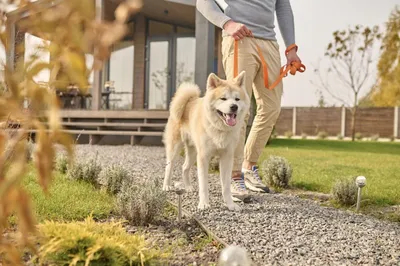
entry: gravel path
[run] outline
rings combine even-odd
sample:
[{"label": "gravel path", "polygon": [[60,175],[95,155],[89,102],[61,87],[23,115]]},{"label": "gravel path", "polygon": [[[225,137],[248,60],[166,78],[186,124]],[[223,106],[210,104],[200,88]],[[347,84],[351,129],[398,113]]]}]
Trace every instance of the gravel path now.
[{"label": "gravel path", "polygon": [[[212,209],[200,212],[196,210],[198,199],[197,191],[184,196],[184,208],[193,213],[223,240],[230,244],[238,244],[247,249],[256,265],[400,265],[400,224],[391,223],[360,215],[321,206],[310,200],[301,199],[297,197],[279,194],[254,194],[253,202],[241,205],[243,209],[241,213],[229,212],[222,203],[219,177],[215,175],[210,175],[210,201]],[[79,145],[77,149],[77,157],[86,160],[97,155],[100,162],[104,164],[121,163],[140,179],[152,176],[163,179],[165,155],[163,147],[123,146],[97,146]],[[174,171],[174,180],[180,180],[181,167],[183,158]],[[196,171],[194,167],[191,172],[192,180],[196,180]],[[171,200],[176,201],[176,195],[170,195]],[[198,181],[193,181],[196,189]]]}]

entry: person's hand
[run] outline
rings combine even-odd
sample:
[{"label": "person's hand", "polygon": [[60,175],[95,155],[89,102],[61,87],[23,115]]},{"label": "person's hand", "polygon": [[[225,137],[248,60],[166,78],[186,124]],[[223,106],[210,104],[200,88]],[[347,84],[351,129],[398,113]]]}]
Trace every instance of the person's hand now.
[{"label": "person's hand", "polygon": [[292,49],[287,53],[286,58],[287,56],[287,66],[288,66],[292,63],[298,61],[296,62],[301,62],[301,60],[297,54],[297,53],[296,49]]},{"label": "person's hand", "polygon": [[244,25],[240,23],[237,23],[231,20],[229,20],[229,21],[225,23],[224,27],[223,27],[226,32],[236,40],[240,40],[248,36],[251,37],[253,36],[252,32]]}]

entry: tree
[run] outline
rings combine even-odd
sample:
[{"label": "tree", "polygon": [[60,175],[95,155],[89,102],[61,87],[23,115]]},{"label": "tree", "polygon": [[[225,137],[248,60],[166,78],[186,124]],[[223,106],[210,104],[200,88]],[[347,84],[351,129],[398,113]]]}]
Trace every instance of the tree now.
[{"label": "tree", "polygon": [[373,56],[374,45],[381,37],[378,26],[371,27],[366,27],[357,25],[346,30],[338,31],[333,32],[333,41],[329,43],[326,49],[325,56],[328,60],[328,68],[326,72],[326,77],[322,77],[322,72],[319,68],[315,69],[315,73],[319,76],[319,83],[311,82],[318,87],[320,91],[324,91],[337,101],[338,101],[351,111],[351,125],[352,139],[354,142],[355,136],[355,125],[356,115],[359,104],[359,98],[363,90],[371,87],[371,82],[370,78],[374,61]]},{"label": "tree", "polygon": [[386,31],[382,41],[382,45],[381,48],[382,52],[379,59],[378,66],[378,85],[372,90],[371,97],[372,103],[376,106],[400,106],[400,8],[396,6],[390,15],[388,22],[386,24]]}]

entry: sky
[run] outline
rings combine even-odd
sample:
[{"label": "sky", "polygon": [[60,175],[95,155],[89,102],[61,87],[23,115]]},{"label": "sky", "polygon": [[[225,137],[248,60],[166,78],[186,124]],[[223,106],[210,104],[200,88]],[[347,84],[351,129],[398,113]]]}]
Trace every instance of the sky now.
[{"label": "sky", "polygon": [[[282,100],[282,106],[316,106],[318,101],[318,96],[316,92],[317,87],[309,81],[317,81],[317,77],[313,70],[320,60],[324,58],[325,48],[332,39],[332,33],[337,30],[342,30],[354,25],[359,24],[366,26],[378,25],[383,27],[391,12],[397,4],[400,6],[400,0],[384,0],[380,1],[374,0],[336,0],[332,1],[320,0],[291,0],[295,20],[296,42],[299,48],[298,54],[307,68],[306,72],[302,73],[298,73],[294,76],[290,75],[284,79],[284,94]],[[116,70],[110,75],[115,76],[117,86],[121,80],[121,90],[126,90],[132,83],[122,85],[127,75],[122,75],[123,71],[129,69],[128,73],[132,73],[131,69],[133,65],[123,67],[119,62],[123,61],[127,58],[133,58],[133,48],[123,54],[115,53],[113,56],[112,61],[116,60],[114,66],[121,65],[121,71]],[[282,66],[285,62],[285,58],[283,54],[285,47],[276,21],[276,32],[282,58]],[[340,104],[330,96],[325,94],[325,101],[329,104]],[[161,49],[154,49],[153,56],[160,59],[163,53]],[[4,51],[0,50],[0,60],[4,60]],[[37,40],[31,38],[30,43],[37,43]],[[189,49],[187,53],[194,53],[194,49]],[[190,61],[186,63],[190,66],[195,63]],[[164,102],[160,99],[154,99],[155,102]],[[191,57],[182,55],[182,59]],[[330,82],[334,84],[335,80],[330,79]],[[375,57],[377,58],[379,54],[376,52]],[[373,73],[370,80],[374,79]],[[326,69],[320,69],[323,73]],[[367,89],[361,92],[366,93]],[[156,56],[154,52],[160,54]],[[27,53],[32,52],[28,49]],[[44,76],[48,76],[44,72]],[[339,82],[337,86],[341,86]]]}]

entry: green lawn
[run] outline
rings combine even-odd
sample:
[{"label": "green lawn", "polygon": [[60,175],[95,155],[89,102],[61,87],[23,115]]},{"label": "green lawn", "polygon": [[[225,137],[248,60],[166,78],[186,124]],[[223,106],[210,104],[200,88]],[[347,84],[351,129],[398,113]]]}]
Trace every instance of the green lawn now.
[{"label": "green lawn", "polygon": [[94,218],[105,218],[110,214],[114,207],[115,201],[113,197],[101,191],[96,189],[90,184],[83,182],[74,181],[66,179],[64,175],[54,172],[55,178],[50,187],[48,197],[44,194],[36,179],[36,172],[32,166],[30,171],[24,180],[24,186],[32,197],[33,204],[36,215],[39,222],[49,219],[61,221],[62,220],[82,220],[92,213]]},{"label": "green lawn", "polygon": [[260,167],[262,161],[272,155],[282,156],[289,160],[293,168],[292,186],[308,190],[324,192],[329,193],[334,183],[338,178],[352,176],[364,175],[367,179],[367,185],[363,190],[363,198],[369,199],[371,203],[382,206],[387,205],[395,205],[400,204],[400,143],[359,142],[315,140],[274,139],[265,149],[260,159]]}]

